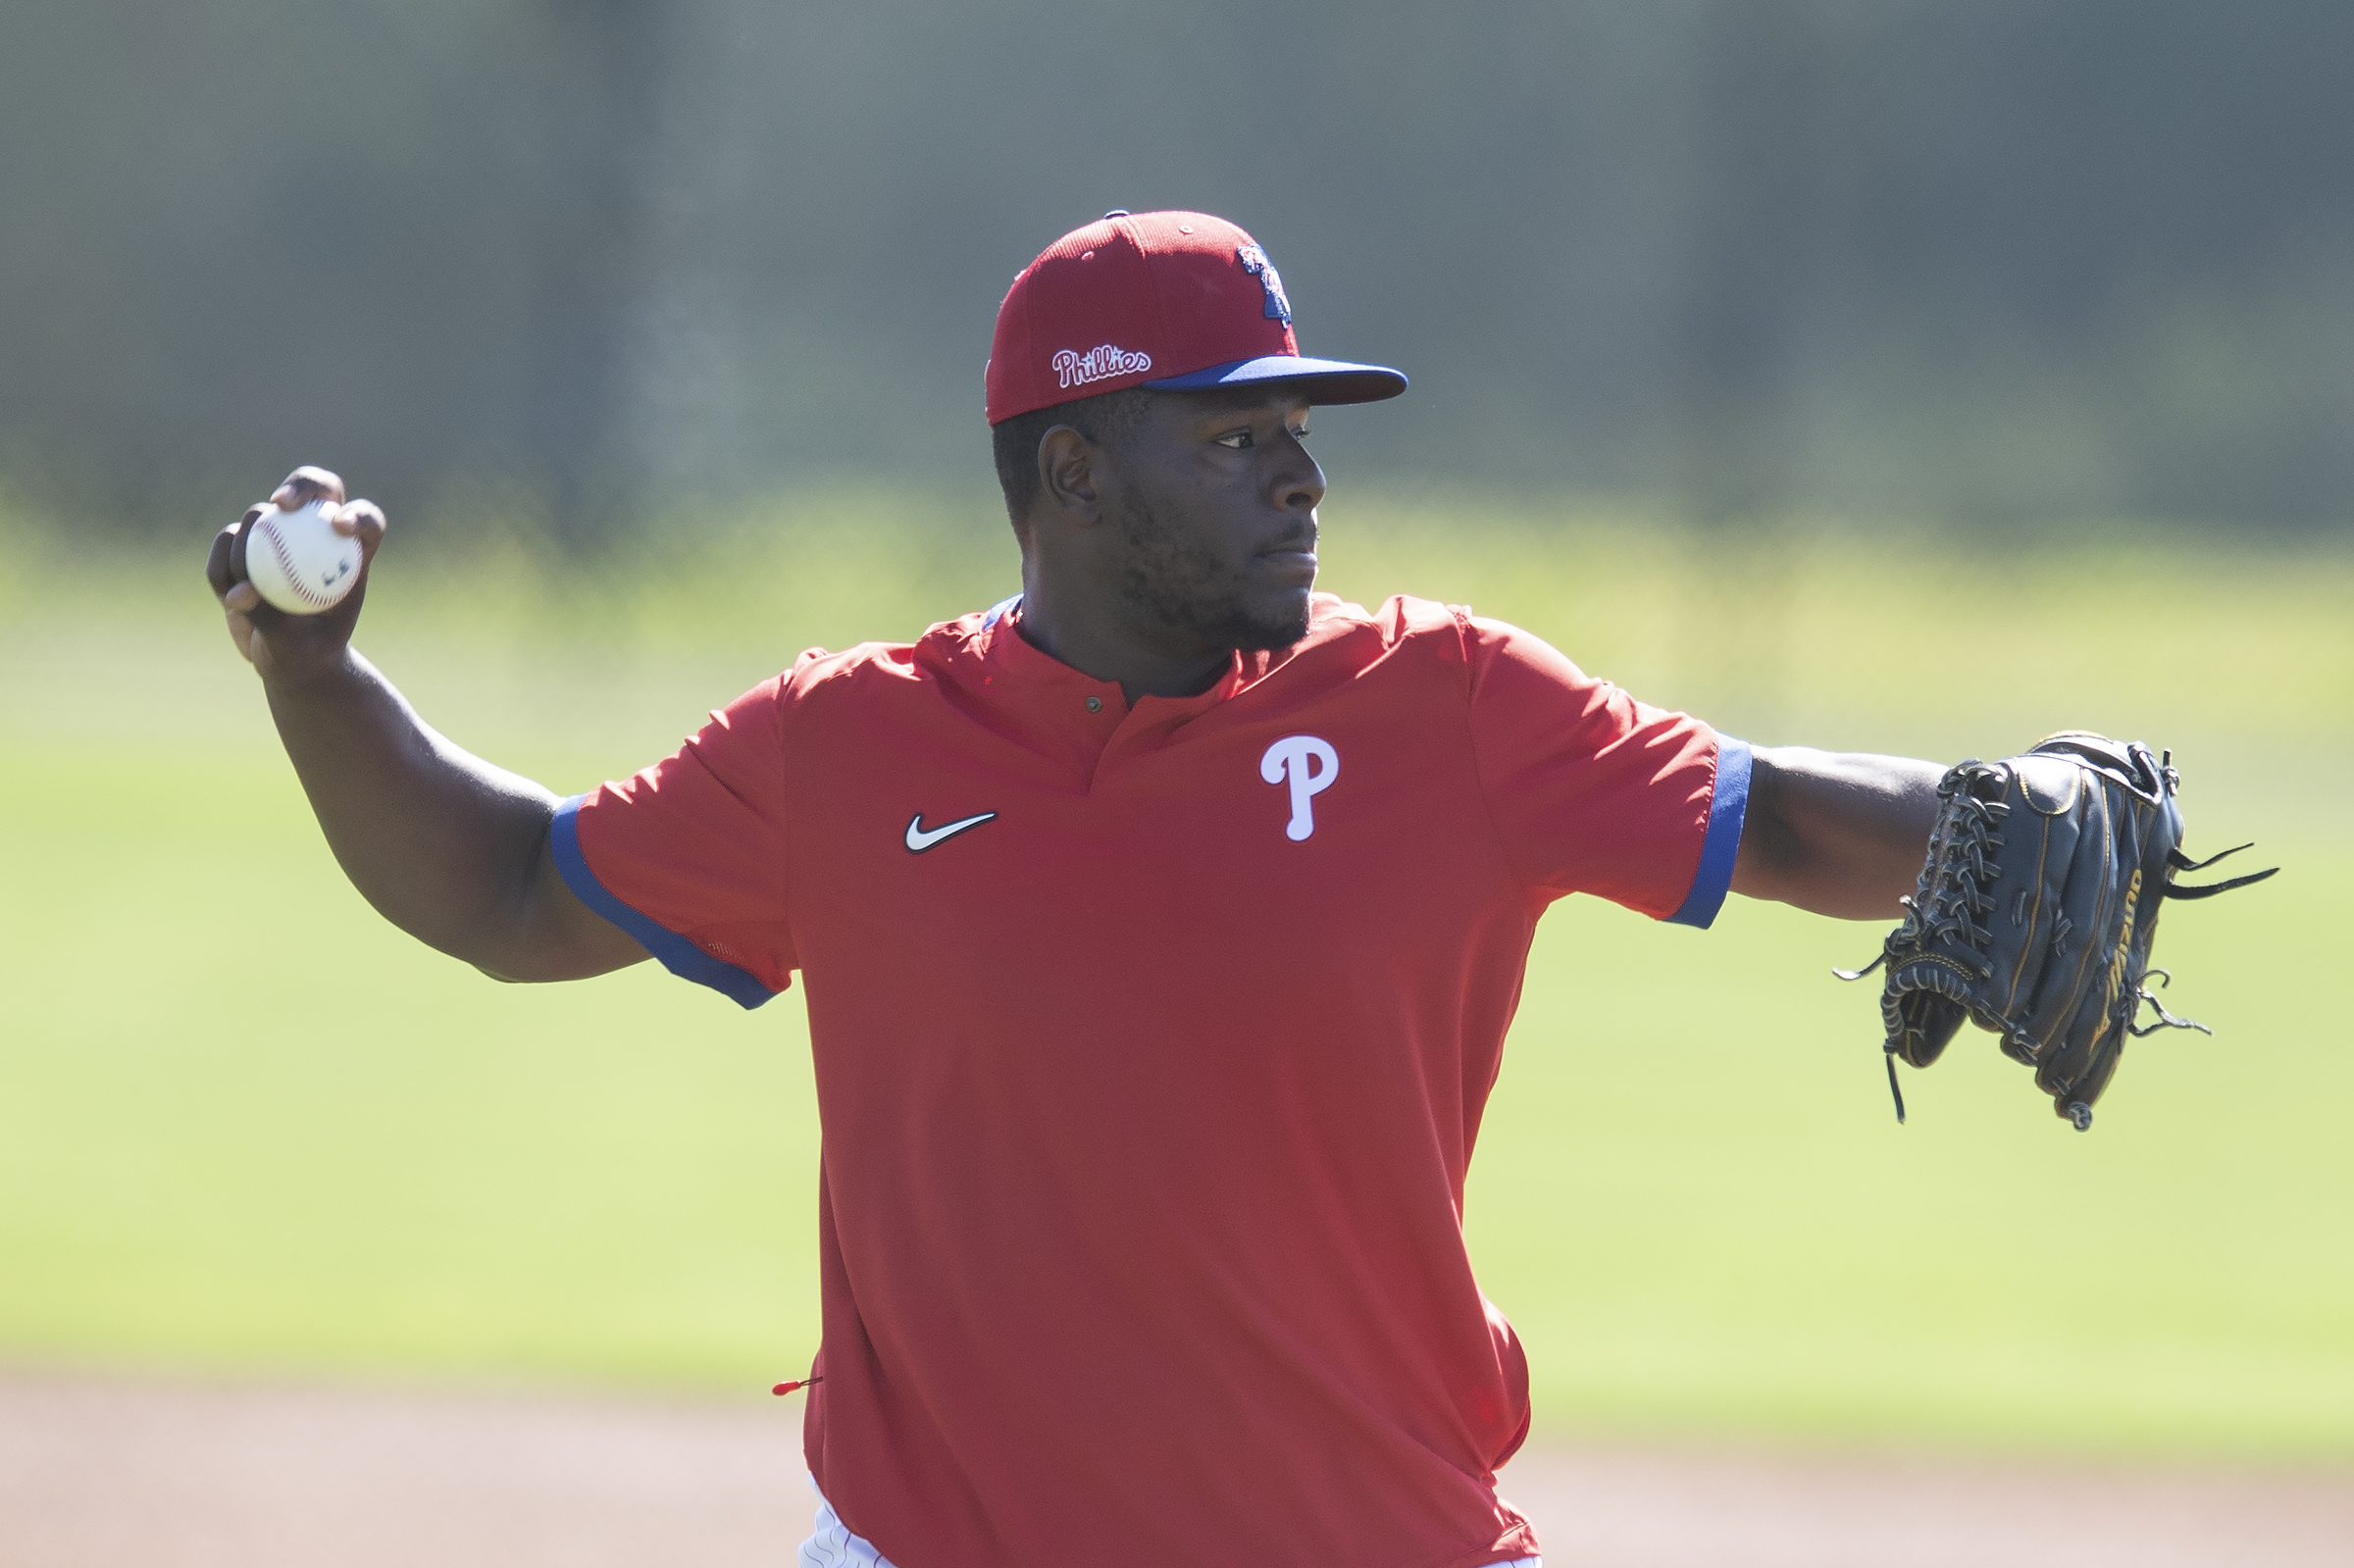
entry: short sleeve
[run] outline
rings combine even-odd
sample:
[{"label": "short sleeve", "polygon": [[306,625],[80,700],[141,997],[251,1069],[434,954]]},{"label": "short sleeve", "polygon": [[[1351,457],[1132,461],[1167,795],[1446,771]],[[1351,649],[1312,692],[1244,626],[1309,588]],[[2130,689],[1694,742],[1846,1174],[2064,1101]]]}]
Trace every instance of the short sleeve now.
[{"label": "short sleeve", "polygon": [[1458,612],[1469,667],[1473,741],[1486,801],[1508,856],[1525,884],[1552,896],[1589,892],[1660,919],[1705,928],[1712,923],[1728,889],[1745,813],[1750,770],[1749,747],[1689,716],[1644,705],[1611,683],[1590,677],[1539,637],[1505,624]]},{"label": "short sleeve", "polygon": [[788,987],[795,960],[786,918],[787,835],[784,808],[783,679],[779,677],[738,698],[672,755],[626,780],[563,802],[553,828],[557,866],[574,894],[636,938],[672,973],[710,986],[749,1009]]}]

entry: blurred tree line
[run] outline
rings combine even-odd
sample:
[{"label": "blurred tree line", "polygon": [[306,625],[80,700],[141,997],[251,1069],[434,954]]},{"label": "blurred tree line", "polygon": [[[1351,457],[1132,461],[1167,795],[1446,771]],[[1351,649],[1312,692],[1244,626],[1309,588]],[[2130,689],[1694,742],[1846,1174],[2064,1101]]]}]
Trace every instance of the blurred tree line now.
[{"label": "blurred tree line", "polygon": [[34,508],[176,531],[258,492],[296,460],[326,461],[412,516],[504,495],[587,538],[660,497],[739,494],[813,481],[973,481],[986,471],[980,375],[1002,287],[1048,239],[1110,207],[1203,207],[1252,228],[1286,272],[1305,349],[1399,364],[1416,382],[1401,404],[1334,412],[1317,440],[1340,484],[1414,481],[1641,493],[1706,518],[1815,508],[1964,519],[2136,514],[2234,526],[2342,530],[2354,491],[2354,10],[2339,0],[1524,0],[1100,3],[919,0],[791,6],[732,0],[15,0],[0,20],[0,482]]}]

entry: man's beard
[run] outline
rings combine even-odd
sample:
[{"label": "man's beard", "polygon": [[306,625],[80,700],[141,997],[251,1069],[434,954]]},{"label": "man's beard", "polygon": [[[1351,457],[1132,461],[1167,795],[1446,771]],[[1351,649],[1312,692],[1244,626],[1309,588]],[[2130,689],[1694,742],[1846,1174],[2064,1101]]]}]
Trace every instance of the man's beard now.
[{"label": "man's beard", "polygon": [[1120,587],[1121,601],[1140,613],[1214,647],[1257,651],[1286,649],[1305,637],[1308,622],[1306,594],[1255,613],[1247,601],[1243,574],[1221,564],[1203,542],[1180,538],[1161,525],[1160,514],[1141,495],[1121,525],[1128,557]]}]

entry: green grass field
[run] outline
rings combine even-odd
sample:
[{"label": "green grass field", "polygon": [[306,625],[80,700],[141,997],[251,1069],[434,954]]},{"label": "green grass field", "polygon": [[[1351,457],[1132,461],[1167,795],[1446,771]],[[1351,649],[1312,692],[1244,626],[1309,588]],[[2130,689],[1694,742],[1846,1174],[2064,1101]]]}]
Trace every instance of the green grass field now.
[{"label": "green grass field", "polygon": [[[2289,870],[2262,889],[2170,914],[2161,948],[2179,1007],[2219,1030],[2137,1044],[2090,1136],[2075,1136],[1974,1033],[1908,1087],[1913,1125],[1893,1125],[1878,1060],[1873,990],[1827,975],[1873,952],[1880,932],[1738,902],[1705,935],[1573,899],[1548,919],[1474,1172],[1468,1225],[1485,1283],[1529,1343],[1543,1432],[2338,1461],[2354,1458],[2354,1141],[2342,1130],[2354,1084],[2336,968],[2347,924],[2328,894],[2354,868],[2354,841],[2337,823],[2354,732],[2354,553],[2205,549],[2115,528],[2011,553],[1945,588],[1970,540],[1796,525],[1699,534],[1617,515],[1331,506],[1328,579],[1360,599],[1403,588],[1468,601],[1545,632],[1589,666],[1758,740],[1991,755],[2070,722],[2144,735],[2177,749],[2196,848],[2255,837]],[[501,987],[391,932],[343,885],[276,748],[257,686],[222,637],[194,562],[66,551],[0,534],[0,1361],[344,1376],[584,1380],[740,1391],[793,1372],[815,1346],[814,1120],[797,999],[750,1015],[648,967],[569,988]],[[453,738],[566,790],[635,767],[803,645],[897,635],[1008,591],[1011,544],[982,502],[907,500],[882,520],[824,497],[596,566],[535,571],[517,540],[475,548],[479,577],[461,583],[443,537],[393,535],[360,642]],[[1983,635],[1937,625],[1957,590]]]}]

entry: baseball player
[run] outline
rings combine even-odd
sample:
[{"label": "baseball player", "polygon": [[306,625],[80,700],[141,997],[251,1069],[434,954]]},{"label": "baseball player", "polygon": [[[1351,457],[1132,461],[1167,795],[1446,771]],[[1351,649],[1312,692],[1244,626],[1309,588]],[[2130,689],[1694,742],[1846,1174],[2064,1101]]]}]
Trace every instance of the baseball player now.
[{"label": "baseball player", "polygon": [[[1440,1568],[1535,1561],[1538,1541],[1493,1481],[1530,1427],[1527,1368],[1512,1329],[1475,1284],[1459,1227],[1465,1174],[1539,915],[1572,891],[1706,928],[1729,889],[1846,918],[1892,918],[1920,866],[1940,770],[1923,761],[1753,747],[1591,677],[1533,635],[1459,608],[1401,596],[1370,610],[1313,591],[1322,474],[1305,445],[1309,408],[1397,396],[1398,371],[1302,356],[1283,279],[1250,234],[1202,213],[1110,214],[1060,238],[1017,278],[998,312],[986,388],[998,469],[1021,554],[1021,593],[902,643],[805,653],[638,776],[566,800],[451,746],[348,643],[365,589],[315,618],[269,610],[235,568],[235,526],[216,539],[207,571],[334,852],[361,892],[400,928],[500,979],[553,982],[655,960],[749,1008],[804,983],[824,1144],[819,1189],[824,1332],[803,1433],[821,1525],[801,1561],[954,1568],[1260,1563]],[[344,498],[332,474],[300,470],[278,499]],[[356,501],[339,514],[375,559],[384,519]]]}]

